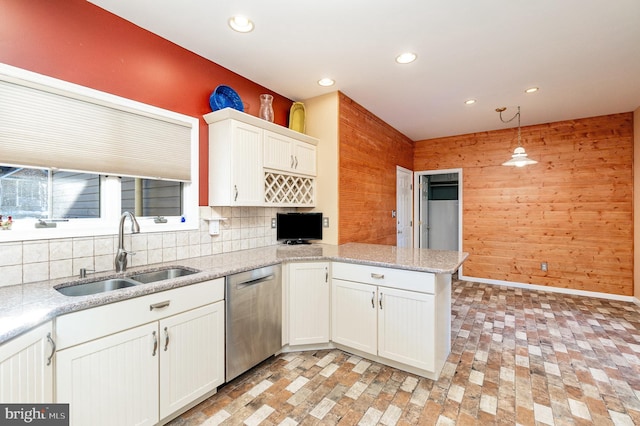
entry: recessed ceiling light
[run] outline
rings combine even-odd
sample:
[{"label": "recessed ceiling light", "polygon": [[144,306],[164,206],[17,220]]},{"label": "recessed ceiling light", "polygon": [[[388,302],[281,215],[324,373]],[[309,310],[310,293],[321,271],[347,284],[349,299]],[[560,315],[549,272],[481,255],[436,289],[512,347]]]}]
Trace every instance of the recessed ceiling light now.
[{"label": "recessed ceiling light", "polygon": [[525,93],[533,93],[538,91],[540,89],[537,87],[530,87],[532,88],[527,88],[525,91]]},{"label": "recessed ceiling light", "polygon": [[335,84],[335,82],[333,79],[329,78],[323,78],[319,80],[318,83],[320,86],[327,87],[331,86]]},{"label": "recessed ceiling light", "polygon": [[469,99],[465,101],[466,106],[467,105],[471,105],[476,103],[477,102],[476,99]]},{"label": "recessed ceiling light", "polygon": [[396,57],[396,62],[400,64],[407,64],[412,62],[416,60],[418,56],[414,53],[410,52],[405,52]]},{"label": "recessed ceiling light", "polygon": [[243,33],[251,32],[254,28],[253,22],[246,17],[241,15],[237,15],[229,19],[228,23],[231,28],[235,31]]}]

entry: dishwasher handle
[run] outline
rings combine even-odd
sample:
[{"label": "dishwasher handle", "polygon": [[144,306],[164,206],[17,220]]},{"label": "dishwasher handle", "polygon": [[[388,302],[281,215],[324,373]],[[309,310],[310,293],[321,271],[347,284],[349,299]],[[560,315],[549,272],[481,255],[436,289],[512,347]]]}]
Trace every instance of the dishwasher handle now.
[{"label": "dishwasher handle", "polygon": [[269,275],[250,280],[241,282],[236,284],[236,289],[239,289],[259,284],[263,282],[270,281],[274,279],[275,277],[273,273]]}]

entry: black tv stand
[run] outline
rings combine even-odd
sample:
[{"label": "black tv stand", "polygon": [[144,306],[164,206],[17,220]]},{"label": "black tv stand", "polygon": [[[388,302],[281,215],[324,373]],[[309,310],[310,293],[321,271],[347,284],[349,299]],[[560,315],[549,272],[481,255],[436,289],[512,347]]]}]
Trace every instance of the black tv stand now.
[{"label": "black tv stand", "polygon": [[303,240],[300,239],[296,240],[287,240],[283,243],[289,245],[307,244],[311,244],[311,242],[307,240]]}]

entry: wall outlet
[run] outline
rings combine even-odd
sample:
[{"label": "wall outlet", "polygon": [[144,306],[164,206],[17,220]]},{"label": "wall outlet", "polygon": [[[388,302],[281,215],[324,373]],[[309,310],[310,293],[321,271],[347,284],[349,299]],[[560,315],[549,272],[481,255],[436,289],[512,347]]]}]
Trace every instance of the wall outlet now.
[{"label": "wall outlet", "polygon": [[272,218],[271,221],[271,228],[274,229],[278,226],[277,225],[276,218]]},{"label": "wall outlet", "polygon": [[323,217],[322,222],[322,226],[325,228],[329,228],[329,218],[327,217]]},{"label": "wall outlet", "polygon": [[546,262],[542,262],[541,265],[541,269],[543,272],[547,272],[548,270],[548,263]]}]

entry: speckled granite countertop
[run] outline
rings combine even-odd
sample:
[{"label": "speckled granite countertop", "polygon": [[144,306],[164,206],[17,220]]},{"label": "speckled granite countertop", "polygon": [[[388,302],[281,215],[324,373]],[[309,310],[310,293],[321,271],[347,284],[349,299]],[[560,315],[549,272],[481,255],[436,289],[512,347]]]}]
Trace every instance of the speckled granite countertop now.
[{"label": "speckled granite countertop", "polygon": [[53,288],[71,281],[78,283],[125,275],[111,272],[93,274],[85,279],[61,279],[4,287],[0,287],[0,344],[44,322],[62,314],[200,282],[264,266],[285,262],[320,260],[337,261],[426,272],[452,274],[457,270],[467,257],[468,253],[434,250],[398,248],[394,246],[350,243],[339,246],[318,244],[289,246],[278,245],[261,248],[181,260],[168,263],[143,266],[129,269],[126,274],[131,275],[135,272],[157,270],[172,266],[181,266],[202,271],[191,275],[149,284],[145,284],[93,295],[72,297],[63,295]]}]

